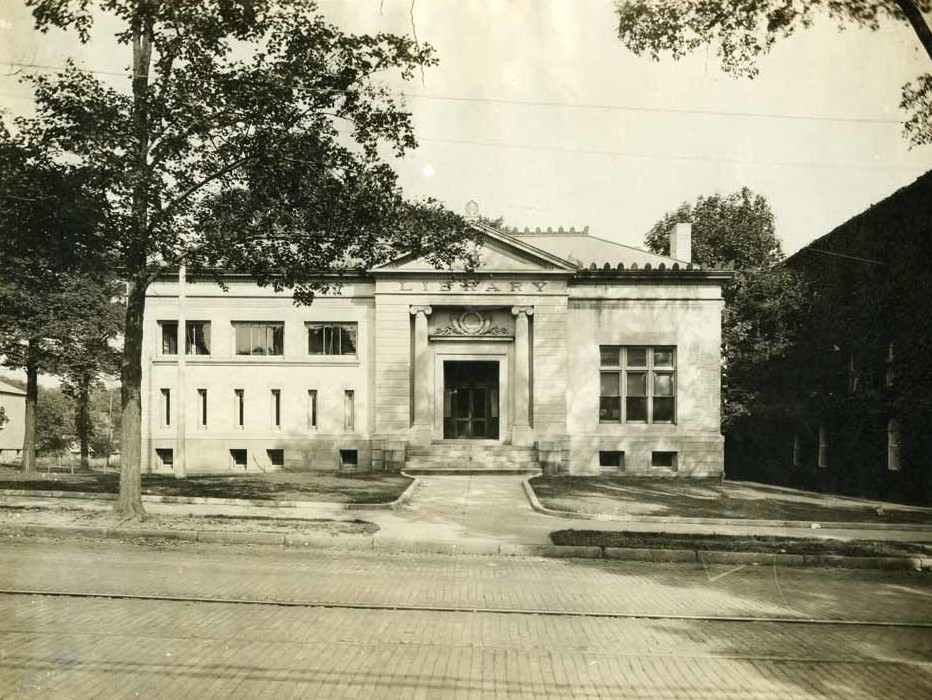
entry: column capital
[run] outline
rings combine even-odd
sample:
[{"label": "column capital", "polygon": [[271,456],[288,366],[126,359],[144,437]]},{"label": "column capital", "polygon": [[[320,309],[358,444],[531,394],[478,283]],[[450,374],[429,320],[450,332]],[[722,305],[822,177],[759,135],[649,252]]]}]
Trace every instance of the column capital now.
[{"label": "column capital", "polygon": [[511,311],[512,315],[518,317],[523,314],[526,316],[531,316],[534,312],[534,306],[512,306]]},{"label": "column capital", "polygon": [[431,315],[432,311],[432,307],[429,305],[413,305],[409,307],[410,315],[416,316],[421,313],[427,316]]}]

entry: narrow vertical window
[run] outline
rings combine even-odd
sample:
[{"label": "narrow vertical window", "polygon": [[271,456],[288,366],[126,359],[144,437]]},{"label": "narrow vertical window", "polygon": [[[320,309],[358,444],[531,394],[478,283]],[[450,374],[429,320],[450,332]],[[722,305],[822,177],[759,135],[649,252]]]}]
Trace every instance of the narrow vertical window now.
[{"label": "narrow vertical window", "polygon": [[792,463],[795,468],[801,466],[801,450],[800,437],[798,433],[794,433],[792,449]]},{"label": "narrow vertical window", "polygon": [[828,436],[825,426],[820,426],[818,436],[818,468],[826,468],[828,465]]},{"label": "narrow vertical window", "polygon": [[894,381],[894,347],[892,343],[890,343],[887,348],[887,352],[885,360],[885,378],[884,380],[885,388],[889,389],[893,387]]},{"label": "narrow vertical window", "polygon": [[234,389],[235,399],[235,424],[241,428],[244,426],[244,389]]},{"label": "narrow vertical window", "polygon": [[889,471],[900,471],[901,465],[900,430],[899,422],[896,418],[892,418],[888,421],[887,430],[887,467]]},{"label": "narrow vertical window", "polygon": [[161,395],[162,422],[163,426],[167,427],[171,425],[171,394],[170,389],[166,388],[160,389]]},{"label": "narrow vertical window", "polygon": [[271,389],[271,407],[273,426],[276,427],[281,427],[281,389]]},{"label": "narrow vertical window", "polygon": [[355,428],[355,421],[354,390],[346,390],[344,397],[344,430],[349,431],[353,431]]},{"label": "narrow vertical window", "polygon": [[206,427],[208,422],[207,393],[207,388],[197,389],[198,399],[199,417],[200,421],[199,423],[201,427]]},{"label": "narrow vertical window", "polygon": [[317,427],[317,417],[318,413],[317,398],[318,398],[317,391],[313,389],[308,391],[308,406],[307,411],[308,427],[315,428]]}]

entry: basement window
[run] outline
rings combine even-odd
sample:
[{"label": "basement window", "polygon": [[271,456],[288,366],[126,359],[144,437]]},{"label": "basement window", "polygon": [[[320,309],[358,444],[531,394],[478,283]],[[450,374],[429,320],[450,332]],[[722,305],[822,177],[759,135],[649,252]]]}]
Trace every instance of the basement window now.
[{"label": "basement window", "polygon": [[230,449],[230,455],[233,467],[236,468],[246,469],[248,461],[248,454],[246,449]]},{"label": "basement window", "polygon": [[173,449],[167,448],[156,448],[155,452],[158,462],[158,466],[161,468],[173,468]]},{"label": "basement window", "polygon": [[651,466],[652,468],[663,469],[674,471],[677,469],[677,459],[678,453],[670,451],[652,451]]},{"label": "basement window", "polygon": [[284,467],[284,449],[267,449],[267,456],[272,467]]},{"label": "basement window", "polygon": [[602,471],[620,471],[624,469],[624,451],[599,451],[599,466]]},{"label": "basement window", "polygon": [[341,467],[345,468],[348,467],[354,468],[358,466],[358,451],[354,449],[341,449],[339,451],[341,463]]}]

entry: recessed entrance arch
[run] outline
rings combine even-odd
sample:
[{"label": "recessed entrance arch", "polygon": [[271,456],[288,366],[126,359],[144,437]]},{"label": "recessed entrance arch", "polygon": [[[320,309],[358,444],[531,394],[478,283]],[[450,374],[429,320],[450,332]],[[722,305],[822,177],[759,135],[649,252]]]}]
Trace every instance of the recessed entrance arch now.
[{"label": "recessed entrance arch", "polygon": [[499,362],[479,360],[444,360],[443,365],[444,394],[443,399],[443,439],[499,439],[500,428]]}]

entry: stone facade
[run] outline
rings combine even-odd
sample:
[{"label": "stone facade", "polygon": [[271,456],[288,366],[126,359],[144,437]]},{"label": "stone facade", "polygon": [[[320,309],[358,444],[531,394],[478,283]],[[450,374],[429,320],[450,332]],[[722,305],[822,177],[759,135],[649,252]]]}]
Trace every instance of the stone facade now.
[{"label": "stone facade", "polygon": [[232,276],[225,292],[209,281],[168,276],[152,285],[148,295],[145,337],[143,430],[149,470],[188,473],[286,468],[401,469],[415,454],[422,460],[429,445],[514,446],[515,454],[535,451],[538,465],[549,473],[721,474],[723,441],[719,430],[721,274],[694,269],[690,264],[590,237],[587,231],[503,232],[478,224],[480,266],[472,272],[439,271],[420,259],[405,257],[345,280],[339,290],[319,295],[311,306],[295,306],[289,297]]}]

